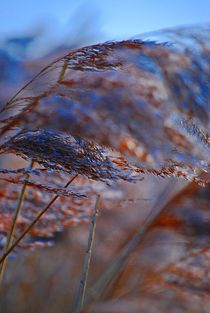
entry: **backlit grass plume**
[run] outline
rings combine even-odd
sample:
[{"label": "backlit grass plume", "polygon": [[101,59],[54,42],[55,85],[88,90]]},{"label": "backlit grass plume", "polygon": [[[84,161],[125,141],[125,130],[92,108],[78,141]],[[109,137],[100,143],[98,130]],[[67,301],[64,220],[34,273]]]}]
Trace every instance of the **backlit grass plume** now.
[{"label": "backlit grass plume", "polygon": [[[11,129],[23,129],[33,130],[46,129],[93,140],[99,144],[113,148],[128,156],[132,155],[137,159],[142,161],[142,167],[151,167],[159,170],[165,166],[173,166],[178,163],[186,178],[190,179],[208,171],[209,165],[209,73],[210,66],[209,59],[209,44],[210,32],[209,27],[204,27],[175,29],[157,33],[158,42],[139,39],[128,40],[119,42],[109,42],[75,50],[46,67],[30,82],[24,87],[2,108],[1,117],[1,133],[3,137]],[[159,42],[162,36],[163,43]]]},{"label": "backlit grass plume", "polygon": [[[145,174],[151,174],[162,177],[174,176],[184,178],[204,185],[209,185],[209,139],[210,125],[209,121],[210,109],[209,101],[210,39],[210,30],[207,26],[162,31],[151,35],[156,41],[147,40],[147,36],[116,42],[108,42],[86,47],[71,51],[45,68],[33,79],[29,82],[1,109],[0,116],[1,126],[0,130],[1,142],[0,151],[2,155],[10,153],[20,156],[27,160],[31,160],[40,166],[29,171],[25,168],[13,169],[1,169],[0,176],[3,182],[11,183],[17,186],[26,184],[25,175],[30,174],[31,178],[26,182],[30,189],[34,188],[45,192],[63,196],[72,196],[80,198],[86,194],[79,184],[71,190],[66,190],[61,183],[52,185],[47,181],[51,170],[51,181],[56,180],[58,175],[83,175],[89,179],[109,183],[116,182],[120,180],[133,181]],[[1,186],[3,195],[6,189]],[[89,181],[90,189],[93,183]]]}]

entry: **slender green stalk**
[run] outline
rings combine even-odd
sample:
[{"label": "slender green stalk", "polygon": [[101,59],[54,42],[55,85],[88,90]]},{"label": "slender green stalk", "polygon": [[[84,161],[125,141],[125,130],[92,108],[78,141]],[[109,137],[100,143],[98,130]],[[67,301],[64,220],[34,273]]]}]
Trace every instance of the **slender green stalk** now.
[{"label": "slender green stalk", "polygon": [[[28,226],[18,238],[14,242],[7,250],[0,259],[0,264],[1,264],[19,243],[32,228],[40,219],[43,215],[51,206],[57,199],[59,196],[60,195],[56,195],[45,207],[36,217]],[[73,180],[79,175],[76,175],[63,187],[66,188],[73,182]]]},{"label": "slender green stalk", "polygon": [[97,197],[93,215],[92,218],[91,225],[89,233],[88,243],[86,253],[84,259],[83,267],[80,282],[77,298],[75,309],[75,312],[78,313],[82,311],[84,304],[85,295],[89,271],[90,264],[93,248],[93,244],[95,232],[96,224],[96,217],[97,217],[100,204],[100,195],[97,196]]},{"label": "slender green stalk", "polygon": [[[26,191],[27,183],[29,180],[30,175],[28,174],[26,174],[25,182],[24,183],[22,187],[17,205],[16,209],[15,210],[15,214],[13,218],[12,224],[10,230],[8,234],[6,245],[6,251],[9,249],[12,243],[14,236],[16,228],[16,226],[19,214],[24,201]],[[3,262],[0,266],[0,281],[4,280],[3,279],[4,274],[6,265],[6,257]],[[30,169],[32,169],[34,164],[34,163],[33,159],[30,164]]]}]

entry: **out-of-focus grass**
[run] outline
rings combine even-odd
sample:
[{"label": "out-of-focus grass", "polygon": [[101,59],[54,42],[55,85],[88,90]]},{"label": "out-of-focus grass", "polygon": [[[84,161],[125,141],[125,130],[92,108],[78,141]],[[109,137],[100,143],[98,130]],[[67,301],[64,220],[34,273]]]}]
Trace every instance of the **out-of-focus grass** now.
[{"label": "out-of-focus grass", "polygon": [[[4,283],[1,293],[1,310],[6,313],[45,312],[59,313],[72,312],[72,306],[75,301],[88,235],[88,225],[70,229],[67,233],[62,234],[53,247],[38,251],[30,252],[25,255],[17,255],[16,259],[9,261]],[[144,182],[144,185],[128,186],[127,191],[128,197],[138,193],[138,198],[147,198],[150,193],[151,201],[140,201],[119,207],[115,207],[113,202],[113,207],[107,208],[102,208],[98,221],[95,238],[93,260],[90,273],[90,281],[87,288],[94,283],[116,256],[135,230],[143,225],[145,217],[148,213],[158,194],[158,188],[153,192],[153,184],[159,184],[159,192],[163,188],[167,181],[162,181],[161,187],[159,179],[149,179]],[[146,255],[143,251],[140,254],[142,268],[138,267],[138,277],[143,277],[148,264],[158,267],[162,264],[166,264],[180,256],[185,250],[184,245],[172,245],[170,249],[166,243],[160,250],[164,247],[168,250],[167,254],[162,255],[162,260],[154,257],[159,254],[155,244],[155,239],[161,238],[161,234],[156,234],[154,239],[150,238],[149,246],[145,243]],[[185,239],[172,231],[170,238],[171,241],[181,240]],[[131,252],[129,259],[133,260],[132,255],[136,255],[136,252]],[[130,289],[130,283],[123,287]],[[149,252],[147,251],[146,247],[150,247]]]}]

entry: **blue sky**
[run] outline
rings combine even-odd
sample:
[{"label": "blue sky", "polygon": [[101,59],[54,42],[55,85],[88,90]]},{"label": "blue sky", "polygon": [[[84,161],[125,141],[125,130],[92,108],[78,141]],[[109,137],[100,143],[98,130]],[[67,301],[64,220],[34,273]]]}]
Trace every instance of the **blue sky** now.
[{"label": "blue sky", "polygon": [[0,34],[3,34],[23,30],[31,25],[40,21],[44,23],[47,19],[53,23],[58,23],[58,27],[63,26],[68,23],[71,15],[77,6],[84,4],[84,8],[88,6],[94,10],[98,10],[102,20],[102,27],[107,36],[127,36],[164,27],[182,24],[197,23],[210,21],[210,0],[178,0],[174,1],[170,0],[130,0],[126,1],[120,0],[90,0],[86,1],[76,0],[13,0],[0,0],[0,22],[1,20]]},{"label": "blue sky", "polygon": [[[122,38],[128,38],[145,32],[167,27],[186,24],[210,22],[210,0],[125,0],[87,0],[31,0],[0,0],[0,39],[8,36],[30,32],[34,28],[48,28],[48,33],[51,33],[51,38],[58,38],[67,33],[73,24],[75,25],[89,14],[93,20],[97,19],[95,26],[101,33],[100,41]],[[79,31],[84,32],[81,28]]]}]

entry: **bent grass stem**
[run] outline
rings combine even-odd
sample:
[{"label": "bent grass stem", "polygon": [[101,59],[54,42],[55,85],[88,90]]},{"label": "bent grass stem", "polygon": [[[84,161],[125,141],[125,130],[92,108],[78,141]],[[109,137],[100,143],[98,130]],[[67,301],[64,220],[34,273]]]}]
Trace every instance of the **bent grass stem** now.
[{"label": "bent grass stem", "polygon": [[[40,219],[43,215],[51,206],[57,199],[60,196],[58,195],[52,198],[52,199],[30,224],[28,226],[23,232],[14,242],[14,243],[9,246],[6,251],[0,259],[0,262],[1,268],[4,263],[9,254],[10,254],[19,243],[32,228]],[[67,188],[73,181],[78,175],[75,175],[74,177],[70,179],[64,187],[65,188]]]},{"label": "bent grass stem", "polygon": [[[12,224],[9,231],[6,244],[6,251],[10,248],[13,240],[16,228],[16,226],[20,211],[22,207],[24,200],[26,192],[27,184],[31,175],[27,174],[26,175],[25,181],[22,187],[17,205],[13,219]],[[6,258],[4,258],[4,259],[0,266],[0,282],[4,281],[3,280],[6,264]],[[35,161],[31,160],[30,167],[28,168],[32,169]]]}]

